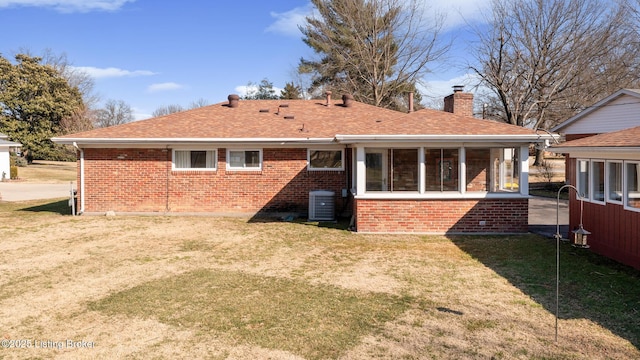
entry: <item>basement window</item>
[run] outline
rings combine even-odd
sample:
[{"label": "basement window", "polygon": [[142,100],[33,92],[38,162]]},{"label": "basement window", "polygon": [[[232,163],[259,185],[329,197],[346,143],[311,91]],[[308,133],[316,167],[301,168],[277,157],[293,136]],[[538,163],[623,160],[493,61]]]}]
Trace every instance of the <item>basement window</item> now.
[{"label": "basement window", "polygon": [[320,150],[308,149],[308,170],[315,171],[321,170],[330,171],[339,171],[344,170],[344,150]]},{"label": "basement window", "polygon": [[253,171],[262,169],[262,150],[227,150],[227,170],[244,170],[246,171],[253,170]]},{"label": "basement window", "polygon": [[173,170],[205,170],[207,171],[216,170],[216,150],[177,150],[173,149],[173,160],[172,164]]}]

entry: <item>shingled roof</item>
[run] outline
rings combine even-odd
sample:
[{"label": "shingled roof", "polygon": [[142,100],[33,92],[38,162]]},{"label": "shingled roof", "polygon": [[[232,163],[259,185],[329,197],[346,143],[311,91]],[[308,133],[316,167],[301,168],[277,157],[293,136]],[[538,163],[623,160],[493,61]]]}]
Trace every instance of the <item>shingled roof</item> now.
[{"label": "shingled roof", "polygon": [[279,141],[320,142],[347,142],[363,138],[379,139],[387,137],[394,138],[418,139],[435,138],[486,139],[498,137],[505,140],[514,139],[529,141],[539,140],[541,136],[531,130],[516,126],[458,115],[442,111],[425,109],[407,114],[354,101],[348,106],[343,103],[329,104],[321,100],[240,100],[235,107],[226,102],[141,121],[62,136],[52,139],[59,143],[88,143],[181,142],[273,142]]},{"label": "shingled roof", "polygon": [[640,148],[640,126],[613,132],[577,139],[553,146],[551,149],[555,151],[561,151],[574,150],[580,148]]}]

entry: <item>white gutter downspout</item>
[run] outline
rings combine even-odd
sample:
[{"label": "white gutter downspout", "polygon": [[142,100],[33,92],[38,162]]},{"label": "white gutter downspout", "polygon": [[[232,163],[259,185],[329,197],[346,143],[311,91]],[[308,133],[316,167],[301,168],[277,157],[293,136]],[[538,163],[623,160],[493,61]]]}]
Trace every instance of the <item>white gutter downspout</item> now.
[{"label": "white gutter downspout", "polygon": [[73,146],[78,150],[80,151],[80,204],[80,208],[78,212],[79,215],[83,214],[85,209],[85,188],[84,165],[84,150],[78,147],[77,143],[73,141]]}]

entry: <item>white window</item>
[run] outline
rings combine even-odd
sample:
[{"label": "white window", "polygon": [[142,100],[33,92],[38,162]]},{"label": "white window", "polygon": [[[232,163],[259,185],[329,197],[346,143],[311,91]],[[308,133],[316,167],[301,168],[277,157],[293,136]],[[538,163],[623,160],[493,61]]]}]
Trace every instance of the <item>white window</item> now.
[{"label": "white window", "polygon": [[262,170],[262,150],[248,150],[231,149],[227,151],[227,170]]},{"label": "white window", "polygon": [[451,191],[460,192],[459,185],[460,180],[459,171],[459,148],[441,148],[433,149],[428,148],[424,150],[425,166],[426,170],[424,186],[426,191],[438,191],[440,192]]},{"label": "white window", "polygon": [[577,162],[576,183],[579,195],[577,196],[589,200],[589,160],[584,160],[578,159]]},{"label": "white window", "polygon": [[622,204],[623,186],[623,167],[622,162],[618,161],[607,161],[606,166],[606,186],[607,200],[608,202]]},{"label": "white window", "polygon": [[337,171],[344,170],[344,150],[322,150],[308,149],[308,170],[318,170]]},{"label": "white window", "polygon": [[625,186],[624,199],[625,209],[640,211],[640,163],[630,162],[625,162]]},{"label": "white window", "polygon": [[173,149],[173,162],[172,164],[173,170],[198,170],[207,171],[216,170],[216,150],[177,150]]},{"label": "white window", "polygon": [[604,161],[600,160],[592,160],[591,163],[591,189],[590,187],[591,200],[595,202],[604,203],[605,199],[605,165]]}]

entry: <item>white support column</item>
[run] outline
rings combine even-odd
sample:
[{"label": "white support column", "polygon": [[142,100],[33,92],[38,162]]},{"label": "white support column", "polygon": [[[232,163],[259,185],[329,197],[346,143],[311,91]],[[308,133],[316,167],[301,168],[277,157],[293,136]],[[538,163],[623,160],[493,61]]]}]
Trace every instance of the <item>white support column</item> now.
[{"label": "white support column", "polygon": [[418,150],[419,151],[418,156],[418,162],[419,168],[418,177],[419,185],[418,189],[420,194],[424,194],[425,192],[426,175],[425,152],[425,148],[423,147],[419,147]]},{"label": "white support column", "polygon": [[519,183],[520,189],[520,195],[529,195],[529,145],[525,145],[520,147],[520,185]]},{"label": "white support column", "polygon": [[356,148],[356,166],[355,170],[356,174],[356,194],[361,195],[365,193],[366,185],[366,162],[365,164],[366,157],[365,152],[365,148],[361,146]]},{"label": "white support column", "polygon": [[79,214],[83,214],[85,210],[85,167],[84,150],[80,148],[80,186],[79,184],[80,190],[79,188],[80,196],[80,207],[79,212],[77,208],[76,210]]},{"label": "white support column", "polygon": [[466,193],[466,149],[464,146],[459,149],[459,179],[460,181],[459,186],[459,190],[462,194]]}]

